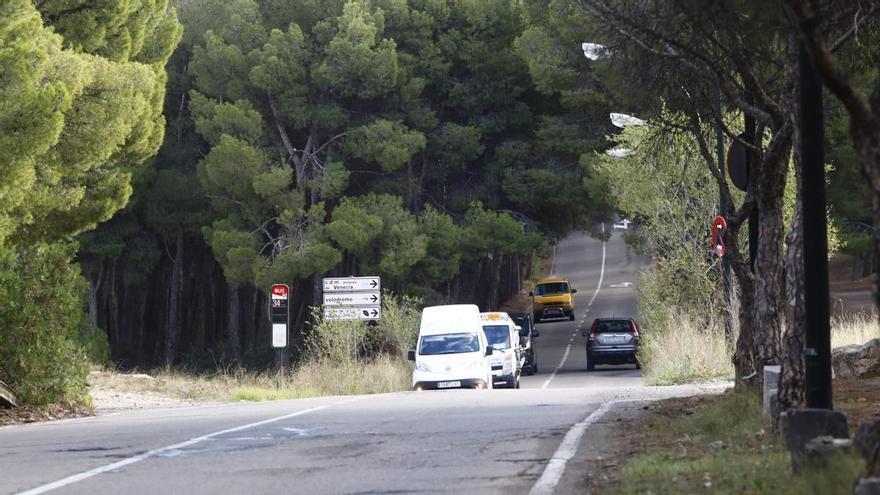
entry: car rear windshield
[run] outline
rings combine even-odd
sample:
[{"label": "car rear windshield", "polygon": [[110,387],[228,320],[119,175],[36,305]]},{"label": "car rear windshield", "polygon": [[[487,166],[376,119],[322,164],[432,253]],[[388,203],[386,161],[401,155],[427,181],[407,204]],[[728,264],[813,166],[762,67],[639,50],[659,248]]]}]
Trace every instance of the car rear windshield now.
[{"label": "car rear windshield", "polygon": [[489,345],[496,349],[507,349],[511,347],[510,336],[510,328],[506,325],[488,325],[482,327],[487,338]]},{"label": "car rear windshield", "polygon": [[511,316],[516,325],[520,326],[523,329],[519,332],[523,336],[529,335],[530,331],[531,331],[529,318],[526,316]]},{"label": "car rear windshield", "polygon": [[566,294],[570,292],[568,283],[562,282],[558,282],[556,283],[550,283],[538,284],[535,289],[535,294],[539,296],[554,294]]},{"label": "car rear windshield", "polygon": [[599,321],[597,329],[597,333],[627,333],[631,332],[630,320],[605,320],[603,321]]},{"label": "car rear windshield", "polygon": [[468,333],[454,333],[452,334],[444,334],[425,336],[421,337],[419,352],[420,355],[434,355],[464,353],[476,352],[480,350],[479,340],[476,334]]}]

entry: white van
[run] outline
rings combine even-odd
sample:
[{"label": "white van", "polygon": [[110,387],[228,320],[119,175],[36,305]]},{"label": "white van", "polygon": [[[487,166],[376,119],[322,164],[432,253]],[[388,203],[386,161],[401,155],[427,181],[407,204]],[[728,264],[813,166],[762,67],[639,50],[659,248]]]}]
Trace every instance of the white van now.
[{"label": "white van", "polygon": [[506,312],[488,312],[481,313],[482,327],[487,339],[489,346],[493,348],[493,353],[491,359],[491,366],[493,377],[493,388],[519,388],[523,354],[519,337],[520,328]]},{"label": "white van", "polygon": [[414,390],[458,388],[492,388],[492,376],[489,362],[494,349],[488,344],[482,327],[479,309],[476,305],[448,305],[428,307],[423,309],[417,346],[415,350],[409,351],[409,359],[415,361],[415,368],[412,378]]}]

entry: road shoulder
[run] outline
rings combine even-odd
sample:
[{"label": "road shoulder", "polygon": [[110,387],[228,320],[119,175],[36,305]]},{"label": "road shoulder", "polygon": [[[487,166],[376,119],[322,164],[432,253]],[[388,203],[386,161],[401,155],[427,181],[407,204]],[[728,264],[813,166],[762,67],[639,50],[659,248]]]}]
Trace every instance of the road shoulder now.
[{"label": "road shoulder", "polygon": [[636,429],[626,427],[638,422],[646,416],[646,412],[653,406],[652,402],[635,400],[615,404],[609,411],[596,421],[585,431],[576,454],[569,462],[565,472],[557,487],[556,493],[616,493],[619,489],[619,468],[631,454],[634,447],[638,445]]}]

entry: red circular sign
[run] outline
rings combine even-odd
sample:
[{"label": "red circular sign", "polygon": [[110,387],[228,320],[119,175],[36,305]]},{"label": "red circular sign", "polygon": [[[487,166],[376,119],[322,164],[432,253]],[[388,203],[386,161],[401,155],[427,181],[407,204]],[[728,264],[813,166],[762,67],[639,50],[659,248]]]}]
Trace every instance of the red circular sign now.
[{"label": "red circular sign", "polygon": [[717,216],[713,219],[711,232],[712,250],[716,256],[721,257],[725,256],[726,252],[726,243],[724,237],[724,233],[727,228],[727,224],[725,218],[721,216]]},{"label": "red circular sign", "polygon": [[279,297],[287,298],[289,291],[289,289],[287,285],[280,284],[276,284],[272,286],[272,294]]}]

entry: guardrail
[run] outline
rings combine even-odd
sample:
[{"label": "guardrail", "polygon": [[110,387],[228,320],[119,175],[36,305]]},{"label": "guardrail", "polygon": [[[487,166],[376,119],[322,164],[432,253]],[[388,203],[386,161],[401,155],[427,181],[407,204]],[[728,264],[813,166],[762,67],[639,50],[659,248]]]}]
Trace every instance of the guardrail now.
[{"label": "guardrail", "polygon": [[17,400],[15,395],[10,387],[4,383],[5,382],[0,381],[0,407],[17,407]]}]

